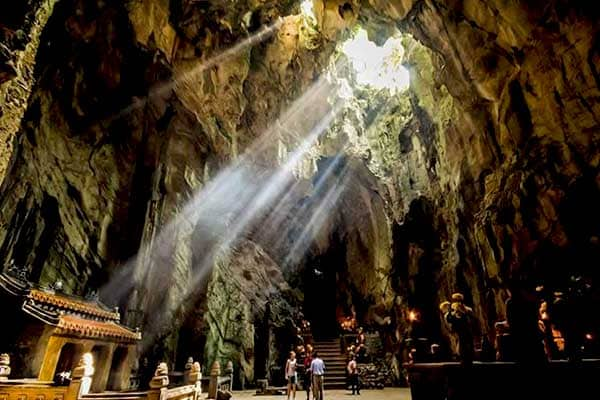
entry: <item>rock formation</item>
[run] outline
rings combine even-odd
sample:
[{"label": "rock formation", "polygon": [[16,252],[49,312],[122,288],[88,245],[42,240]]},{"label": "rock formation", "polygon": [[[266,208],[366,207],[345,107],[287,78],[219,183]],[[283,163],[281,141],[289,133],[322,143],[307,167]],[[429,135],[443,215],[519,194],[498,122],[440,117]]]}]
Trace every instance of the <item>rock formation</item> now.
[{"label": "rock formation", "polygon": [[[539,1],[313,0],[314,19],[301,14],[299,2],[270,0],[238,2],[180,0],[98,1],[64,0],[57,2],[30,1],[13,22],[0,21],[3,32],[22,30],[28,44],[20,62],[5,38],[0,56],[0,90],[2,111],[1,142],[12,143],[1,155],[10,159],[0,194],[0,258],[26,266],[31,280],[47,285],[61,278],[67,291],[80,294],[102,287],[104,299],[122,306],[129,322],[152,332],[147,351],[174,361],[185,360],[193,342],[207,365],[232,358],[242,380],[253,380],[267,374],[285,349],[274,344],[290,328],[298,305],[307,302],[301,293],[311,271],[329,274],[337,286],[332,313],[348,313],[353,305],[361,322],[379,326],[390,322],[402,332],[406,308],[420,309],[428,335],[439,339],[442,331],[436,304],[456,290],[463,292],[481,323],[482,334],[491,334],[494,320],[503,319],[507,282],[514,280],[560,289],[572,274],[598,279],[593,263],[600,254],[600,178],[598,174],[600,103],[600,48],[597,10],[586,2]],[[295,171],[295,180],[270,212],[262,211],[241,229],[229,252],[212,254],[209,244],[219,242],[218,234],[180,219],[198,191],[209,187],[219,173],[267,135],[268,145],[252,159],[258,176],[272,174],[302,142],[298,129],[287,136],[278,132],[285,110],[327,74],[332,93],[346,78],[355,88],[330,127]],[[402,94],[359,87],[335,47],[359,25],[368,31],[370,39],[380,44],[393,35],[401,35],[405,51],[400,60],[411,72],[411,88]],[[159,254],[150,251],[171,220],[179,227]],[[321,98],[304,111],[308,120],[329,112],[329,99]],[[219,215],[220,229],[227,232],[226,215]],[[278,222],[281,230],[260,229]],[[208,271],[203,279],[193,279],[200,271]]]}]

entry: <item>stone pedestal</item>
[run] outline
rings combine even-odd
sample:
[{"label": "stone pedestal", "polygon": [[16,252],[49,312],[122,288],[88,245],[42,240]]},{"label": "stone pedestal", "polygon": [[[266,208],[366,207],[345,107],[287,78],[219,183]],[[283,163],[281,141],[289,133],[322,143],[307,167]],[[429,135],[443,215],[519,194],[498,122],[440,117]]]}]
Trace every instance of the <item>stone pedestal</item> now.
[{"label": "stone pedestal", "polygon": [[168,384],[169,384],[168,372],[168,368],[166,362],[162,362],[158,364],[158,365],[154,375],[149,384],[150,388],[147,399],[150,400],[160,400],[166,398]]}]

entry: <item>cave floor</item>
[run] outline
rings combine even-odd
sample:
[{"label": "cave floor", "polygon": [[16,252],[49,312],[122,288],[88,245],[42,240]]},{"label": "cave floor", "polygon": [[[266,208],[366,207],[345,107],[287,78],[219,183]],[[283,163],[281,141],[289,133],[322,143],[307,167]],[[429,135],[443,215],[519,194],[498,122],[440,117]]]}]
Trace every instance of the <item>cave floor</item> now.
[{"label": "cave floor", "polygon": [[[324,400],[348,400],[352,399],[363,400],[387,400],[391,398],[395,400],[411,400],[410,389],[406,388],[386,388],[382,390],[362,390],[360,396],[352,396],[348,390],[326,390],[324,393]],[[282,400],[286,399],[285,395],[261,396],[256,396],[254,391],[235,391],[233,394],[232,400],[244,399],[269,400]],[[305,392],[297,393],[296,400],[305,400]]]}]

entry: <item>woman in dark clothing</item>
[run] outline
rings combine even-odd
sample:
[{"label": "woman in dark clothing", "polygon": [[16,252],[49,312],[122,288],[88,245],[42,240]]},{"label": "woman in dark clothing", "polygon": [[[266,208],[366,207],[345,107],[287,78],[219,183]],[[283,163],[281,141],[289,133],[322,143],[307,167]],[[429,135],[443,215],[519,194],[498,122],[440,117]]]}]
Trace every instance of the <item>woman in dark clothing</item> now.
[{"label": "woman in dark clothing", "polygon": [[303,377],[304,381],[303,382],[304,389],[306,390],[307,398],[305,399],[309,400],[310,395],[311,383],[312,379],[311,374],[310,367],[312,360],[312,352],[310,348],[311,347],[308,347],[306,352],[303,364],[304,368],[304,372]]}]

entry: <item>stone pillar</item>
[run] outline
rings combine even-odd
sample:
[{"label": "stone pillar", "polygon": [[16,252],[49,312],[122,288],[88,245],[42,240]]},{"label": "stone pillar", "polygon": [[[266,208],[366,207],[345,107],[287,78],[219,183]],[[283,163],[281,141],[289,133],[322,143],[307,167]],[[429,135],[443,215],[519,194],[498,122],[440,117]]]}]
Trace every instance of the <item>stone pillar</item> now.
[{"label": "stone pillar", "polygon": [[153,378],[152,379],[149,384],[150,388],[148,392],[147,400],[162,400],[166,399],[167,395],[167,388],[169,383],[168,372],[168,368],[166,362],[162,362],[158,364],[158,365]]},{"label": "stone pillar", "polygon": [[107,344],[106,346],[102,346],[98,359],[96,362],[96,371],[92,388],[93,392],[101,392],[106,390],[106,387],[111,370],[113,355],[114,355],[115,345],[113,344]]},{"label": "stone pillar", "polygon": [[[133,360],[134,362],[135,350],[135,346],[131,345],[126,347],[118,347],[113,351],[117,352],[118,351],[125,352],[125,356],[121,356],[119,365],[116,366],[116,370],[111,369],[110,373],[113,377],[108,379],[111,379],[113,386],[111,390],[121,391],[129,389],[132,365]],[[113,353],[113,361],[115,356]]]},{"label": "stone pillar", "polygon": [[39,374],[38,379],[42,381],[53,381],[57,363],[60,357],[63,345],[65,344],[65,340],[62,338],[54,336],[51,336],[48,341],[45,351]]},{"label": "stone pillar", "polygon": [[72,371],[72,379],[65,395],[65,400],[78,400],[81,396],[89,393],[92,383],[92,377],[94,373],[94,363],[92,354],[86,352],[81,359],[78,366]]},{"label": "stone pillar", "polygon": [[212,399],[216,399],[217,397],[218,385],[218,379],[220,375],[220,365],[218,361],[215,361],[212,366],[210,373],[210,376],[208,392],[208,397],[206,398]]},{"label": "stone pillar", "polygon": [[10,358],[8,354],[4,353],[0,355],[0,381],[4,381],[9,379],[8,378],[11,372],[10,363]]}]

